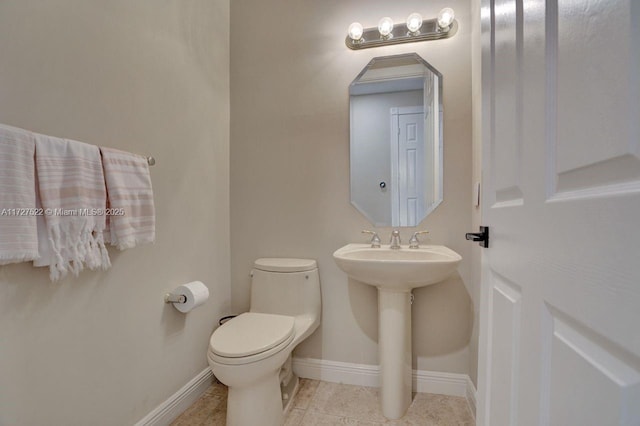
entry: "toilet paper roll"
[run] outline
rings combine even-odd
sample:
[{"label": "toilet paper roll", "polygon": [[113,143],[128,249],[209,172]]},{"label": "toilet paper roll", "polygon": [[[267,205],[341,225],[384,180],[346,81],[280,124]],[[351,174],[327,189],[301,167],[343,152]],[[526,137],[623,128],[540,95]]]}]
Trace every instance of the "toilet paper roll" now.
[{"label": "toilet paper roll", "polygon": [[187,298],[185,303],[173,303],[174,307],[181,312],[186,313],[203,304],[209,298],[209,290],[201,281],[194,281],[177,287],[172,293],[174,294],[183,295]]}]

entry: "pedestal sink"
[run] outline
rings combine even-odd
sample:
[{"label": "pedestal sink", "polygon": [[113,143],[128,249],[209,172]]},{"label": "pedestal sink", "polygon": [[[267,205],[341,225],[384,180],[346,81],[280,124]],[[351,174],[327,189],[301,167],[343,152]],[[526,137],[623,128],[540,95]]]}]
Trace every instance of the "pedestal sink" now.
[{"label": "pedestal sink", "polygon": [[378,288],[379,335],[378,340],[381,375],[381,402],[383,414],[390,419],[398,419],[404,415],[411,402],[412,390],[411,325],[411,293],[412,289],[440,282],[454,272],[461,259],[460,255],[445,246],[426,245],[414,250],[404,246],[399,249],[391,249],[387,246],[373,248],[368,244],[349,244],[333,252],[333,256],[338,266],[353,279]]}]

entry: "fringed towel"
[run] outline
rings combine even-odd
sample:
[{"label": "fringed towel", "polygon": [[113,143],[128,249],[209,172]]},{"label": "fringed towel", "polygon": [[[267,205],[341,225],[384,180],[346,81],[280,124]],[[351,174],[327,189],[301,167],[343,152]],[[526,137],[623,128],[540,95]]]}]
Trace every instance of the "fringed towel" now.
[{"label": "fringed towel", "polygon": [[36,199],[34,165],[34,155],[35,143],[33,134],[28,131],[0,124],[0,265],[35,260],[38,256],[38,244],[36,222]]},{"label": "fringed towel", "polygon": [[105,226],[106,192],[99,147],[79,142],[42,135],[35,134],[36,144],[36,164],[41,202],[44,209],[47,234],[51,250],[49,255],[50,277],[54,281],[64,277],[70,272],[77,276],[85,266],[93,270],[98,269],[104,270],[111,266],[103,238]]},{"label": "fringed towel", "polygon": [[147,159],[141,156],[109,148],[100,147],[103,164],[110,210],[112,214],[108,217],[109,221],[109,232],[105,233],[111,244],[122,250],[141,244],[155,242],[155,217],[152,187]]}]

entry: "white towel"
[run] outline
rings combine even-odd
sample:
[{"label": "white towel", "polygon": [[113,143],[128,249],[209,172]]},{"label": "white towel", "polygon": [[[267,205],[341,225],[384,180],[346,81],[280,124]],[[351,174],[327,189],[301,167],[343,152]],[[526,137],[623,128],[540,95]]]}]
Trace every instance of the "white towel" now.
[{"label": "white towel", "polygon": [[33,260],[38,257],[38,246],[36,222],[36,198],[34,168],[34,155],[35,143],[33,134],[28,131],[0,124],[0,265]]},{"label": "white towel", "polygon": [[95,146],[79,142],[36,134],[36,164],[40,198],[44,209],[47,234],[51,250],[49,255],[50,277],[54,281],[64,277],[70,272],[77,276],[84,267],[106,270],[111,265],[103,239],[103,234],[105,227],[106,191],[99,149]]},{"label": "white towel", "polygon": [[[34,267],[41,267],[50,266],[50,261],[52,257],[52,250],[49,238],[44,214],[40,214],[36,217],[38,244],[38,249],[39,257],[33,261]],[[36,184],[36,208],[43,213],[42,203],[40,198],[38,185]],[[36,171],[36,183],[38,182],[37,169]]]},{"label": "white towel", "polygon": [[109,242],[122,250],[141,244],[155,242],[155,217],[152,187],[147,159],[141,156],[109,148],[100,147],[102,158],[107,189],[109,206],[112,213],[109,217]]}]

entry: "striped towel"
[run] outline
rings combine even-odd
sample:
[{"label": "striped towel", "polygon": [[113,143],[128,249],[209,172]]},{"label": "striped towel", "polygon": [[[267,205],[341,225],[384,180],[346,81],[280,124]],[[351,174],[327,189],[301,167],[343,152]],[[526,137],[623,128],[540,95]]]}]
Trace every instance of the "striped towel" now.
[{"label": "striped towel", "polygon": [[147,159],[141,156],[109,148],[100,147],[107,189],[109,206],[113,213],[109,218],[109,231],[105,237],[112,245],[116,246],[121,250],[128,249],[140,244],[155,242],[155,217],[152,187]]},{"label": "striped towel", "polygon": [[0,265],[33,260],[38,257],[38,244],[36,226],[36,199],[34,165],[34,157],[35,143],[33,134],[28,131],[0,124]]},{"label": "striped towel", "polygon": [[45,219],[50,248],[49,258],[50,278],[54,281],[64,277],[71,271],[75,276],[85,267],[104,270],[111,266],[103,238],[105,226],[106,191],[99,149],[95,146],[59,138],[36,134],[36,164],[40,199],[45,212]]}]

